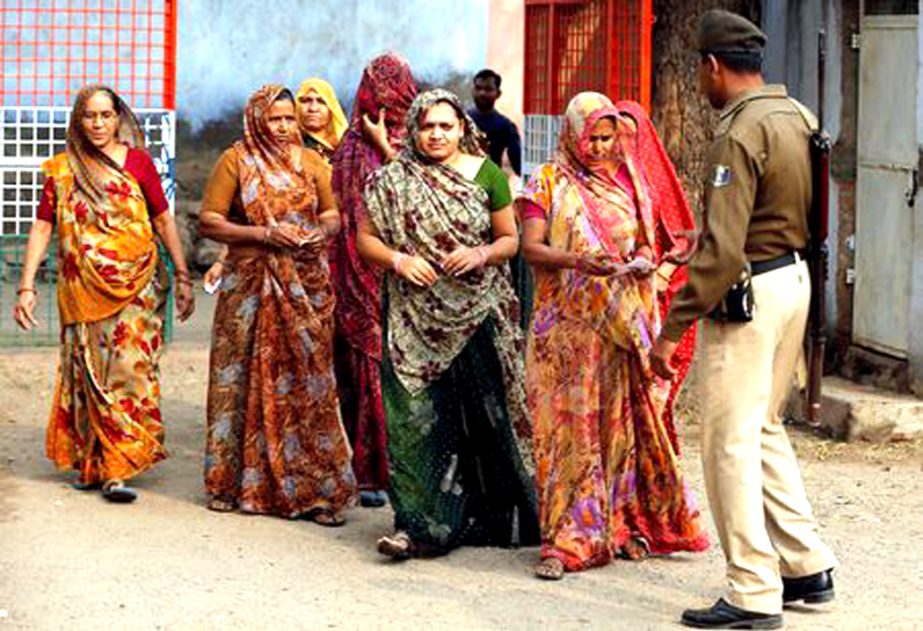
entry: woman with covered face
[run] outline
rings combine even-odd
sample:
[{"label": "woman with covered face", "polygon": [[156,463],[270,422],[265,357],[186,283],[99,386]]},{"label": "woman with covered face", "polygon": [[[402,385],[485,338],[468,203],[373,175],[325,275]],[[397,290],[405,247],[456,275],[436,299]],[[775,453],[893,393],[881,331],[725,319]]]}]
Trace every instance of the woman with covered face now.
[{"label": "woman with covered face", "polygon": [[215,312],[210,366],[205,482],[210,509],[308,517],[320,525],[337,526],[344,522],[343,511],[354,499],[355,485],[347,439],[339,419],[332,362],[333,296],[326,256],[329,239],[339,230],[339,220],[325,166],[318,154],[301,147],[293,94],[281,86],[267,85],[253,94],[246,105],[244,138],[225,151],[212,171],[202,203],[200,233],[229,245],[227,265]]},{"label": "woman with covered face", "polygon": [[649,356],[660,327],[656,280],[663,263],[684,261],[692,244],[687,234],[672,234],[673,247],[659,245],[650,182],[659,180],[643,169],[651,163],[638,158],[637,122],[621,114],[603,94],[581,93],[568,104],[555,159],[535,170],[519,202],[524,223],[523,250],[535,273],[534,308],[527,339],[526,386],[533,424],[542,539],[541,560],[534,570],[538,578],[559,579],[565,573],[605,564],[615,557],[638,558],[654,553],[705,550],[709,544],[693,499],[684,482],[670,430],[663,420],[671,388],[651,372]]},{"label": "woman with covered face", "polygon": [[389,477],[387,455],[385,417],[382,401],[380,367],[382,356],[382,335],[380,314],[382,271],[360,257],[357,249],[358,227],[368,213],[361,194],[369,176],[396,155],[406,132],[404,122],[406,113],[417,93],[417,86],[408,63],[396,53],[385,53],[371,60],[364,70],[355,98],[350,126],[333,157],[332,187],[341,211],[342,229],[332,243],[330,251],[331,270],[337,295],[335,317],[336,325],[335,342],[336,372],[343,419],[354,450],[354,465],[361,491],[362,506],[379,507],[385,505]]},{"label": "woman with covered face", "polygon": [[177,231],[154,164],[144,149],[144,138],[133,112],[111,88],[91,84],[78,93],[70,120],[65,152],[55,156],[41,166],[46,178],[36,219],[29,236],[14,318],[26,331],[37,324],[34,313],[37,295],[33,281],[56,228],[58,241],[57,297],[61,322],[61,355],[53,406],[46,437],[46,454],[59,468],[77,471],[75,489],[101,489],[105,498],[117,502],[133,502],[137,493],[124,483],[166,457],[159,401],[159,362],[163,347],[163,329],[169,280],[155,240],[159,236],[175,267],[177,309],[182,321],[194,311],[191,284]]},{"label": "woman with covered face", "polygon": [[527,470],[529,427],[523,385],[522,341],[518,320],[518,307],[506,263],[517,250],[517,231],[507,179],[499,167],[484,157],[474,126],[455,95],[442,89],[419,95],[407,115],[407,146],[394,160],[373,175],[363,195],[369,216],[360,225],[358,247],[362,257],[387,272],[383,301],[384,338],[382,380],[391,467],[390,499],[395,512],[395,534],[379,539],[378,551],[396,559],[444,553],[460,545],[526,545],[538,542],[534,488]]}]

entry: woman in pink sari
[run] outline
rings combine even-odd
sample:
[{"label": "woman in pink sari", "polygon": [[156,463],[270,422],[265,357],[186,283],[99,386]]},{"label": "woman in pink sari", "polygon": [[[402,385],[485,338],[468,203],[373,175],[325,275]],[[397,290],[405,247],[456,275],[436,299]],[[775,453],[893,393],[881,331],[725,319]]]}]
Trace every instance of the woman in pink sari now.
[{"label": "woman in pink sari", "polygon": [[356,248],[357,228],[366,214],[362,193],[369,175],[395,156],[405,133],[404,118],[417,93],[417,87],[407,62],[394,53],[385,53],[372,60],[365,69],[355,98],[350,126],[333,156],[332,186],[341,215],[342,228],[330,246],[331,279],[336,293],[334,350],[336,375],[343,420],[354,450],[353,464],[360,490],[360,500],[363,506],[383,506],[386,500],[385,490],[388,486],[387,439],[381,388],[382,333],[380,323],[380,303],[381,271],[360,258]]},{"label": "woman in pink sari", "polygon": [[655,274],[663,262],[685,260],[690,240],[671,234],[678,247],[665,252],[659,247],[650,186],[638,156],[637,123],[619,113],[608,98],[598,93],[581,93],[567,106],[556,157],[533,173],[520,201],[524,221],[523,252],[535,271],[534,308],[527,342],[526,389],[533,420],[540,523],[542,531],[541,561],[534,570],[539,578],[558,579],[565,573],[605,564],[615,557],[639,558],[651,554],[704,550],[709,545],[695,503],[684,482],[670,432],[663,419],[672,386],[656,378],[650,370],[649,352],[661,326]]}]

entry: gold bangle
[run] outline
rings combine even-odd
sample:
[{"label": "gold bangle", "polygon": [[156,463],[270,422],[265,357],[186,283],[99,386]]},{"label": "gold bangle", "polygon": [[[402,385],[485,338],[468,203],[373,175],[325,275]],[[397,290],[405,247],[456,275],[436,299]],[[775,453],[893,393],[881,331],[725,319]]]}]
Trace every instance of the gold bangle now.
[{"label": "gold bangle", "polygon": [[33,288],[29,287],[24,287],[26,288],[19,288],[17,291],[17,296],[24,294],[22,293],[30,292],[34,295],[38,296],[38,292]]}]

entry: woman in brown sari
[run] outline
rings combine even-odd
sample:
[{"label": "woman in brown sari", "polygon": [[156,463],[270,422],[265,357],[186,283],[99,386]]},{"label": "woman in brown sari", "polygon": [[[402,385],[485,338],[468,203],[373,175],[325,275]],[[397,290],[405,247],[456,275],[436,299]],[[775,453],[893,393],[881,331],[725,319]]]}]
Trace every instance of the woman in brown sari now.
[{"label": "woman in brown sari", "polygon": [[[327,167],[328,178],[330,177],[332,156],[348,126],[347,121],[333,89],[329,83],[319,78],[309,78],[302,82],[295,96],[296,104],[296,117],[304,145],[308,149],[315,151]],[[216,291],[220,284],[228,251],[227,246],[223,246],[217,259],[203,276],[206,292]]]},{"label": "woman in brown sari", "polygon": [[200,231],[207,237],[229,244],[229,254],[214,320],[208,403],[208,432],[205,471],[206,489],[211,510],[275,514],[287,517],[306,516],[323,525],[342,525],[344,509],[353,501],[355,486],[348,443],[340,421],[332,363],[333,296],[326,257],[327,241],[340,227],[324,164],[316,154],[301,147],[292,94],[282,86],[261,87],[250,99],[245,110],[245,137],[225,152],[213,169],[203,200]]}]

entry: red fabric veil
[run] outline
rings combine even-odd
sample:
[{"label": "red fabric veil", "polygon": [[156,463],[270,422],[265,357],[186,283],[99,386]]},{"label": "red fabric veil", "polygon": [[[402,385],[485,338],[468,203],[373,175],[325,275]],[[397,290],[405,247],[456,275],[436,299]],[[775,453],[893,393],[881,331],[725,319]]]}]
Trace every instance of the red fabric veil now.
[{"label": "red fabric veil", "polygon": [[[658,258],[673,247],[675,235],[695,229],[694,217],[674,167],[660,140],[656,130],[645,109],[637,102],[625,100],[615,104],[621,114],[627,114],[637,122],[638,130],[636,151],[649,185],[652,198],[656,235],[655,247]],[[673,415],[673,406],[679,390],[688,372],[694,353],[696,338],[696,326],[694,323],[681,338],[673,359],[677,372],[672,386],[663,420],[668,430],[676,452],[680,452]],[[684,264],[677,268],[671,277],[668,288],[659,298],[661,317],[665,318],[673,297],[689,278]]]},{"label": "red fabric veil", "polygon": [[408,63],[396,53],[386,53],[371,60],[364,70],[354,102],[350,126],[332,159],[332,186],[341,215],[342,229],[331,244],[330,255],[332,279],[337,296],[336,315],[337,332],[353,347],[376,359],[381,359],[380,300],[381,271],[360,259],[356,248],[357,227],[366,214],[362,194],[368,176],[382,165],[381,156],[362,133],[362,117],[367,114],[375,121],[381,109],[385,108],[385,120],[392,146],[400,145],[405,133],[404,118],[417,93],[417,87]]}]

